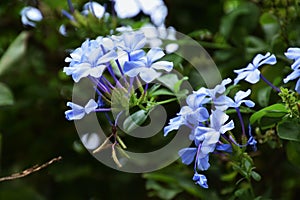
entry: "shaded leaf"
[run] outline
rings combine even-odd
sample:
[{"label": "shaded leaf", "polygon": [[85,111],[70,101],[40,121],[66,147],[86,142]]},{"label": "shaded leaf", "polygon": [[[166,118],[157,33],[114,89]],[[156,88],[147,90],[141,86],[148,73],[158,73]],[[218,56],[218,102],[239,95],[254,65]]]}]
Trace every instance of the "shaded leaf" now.
[{"label": "shaded leaf", "polygon": [[7,105],[12,105],[14,103],[13,96],[12,92],[11,91],[5,84],[1,83],[0,84],[0,106]]},{"label": "shaded leaf", "polygon": [[130,132],[136,128],[141,125],[146,121],[147,117],[147,112],[143,110],[140,110],[136,112],[127,117],[123,123],[123,127],[126,132]]},{"label": "shaded leaf", "polygon": [[282,139],[294,141],[300,142],[300,124],[298,120],[288,119],[278,124],[277,128],[278,136]]},{"label": "shaded leaf", "polygon": [[29,38],[29,32],[23,31],[17,37],[11,44],[8,48],[4,54],[1,58],[0,63],[0,75],[6,70],[11,67],[24,56],[26,50],[27,40],[28,36]]},{"label": "shaded leaf", "polygon": [[163,88],[158,90],[157,90],[152,93],[151,96],[155,96],[166,95],[174,95],[174,93],[173,93],[169,90],[165,88]]}]

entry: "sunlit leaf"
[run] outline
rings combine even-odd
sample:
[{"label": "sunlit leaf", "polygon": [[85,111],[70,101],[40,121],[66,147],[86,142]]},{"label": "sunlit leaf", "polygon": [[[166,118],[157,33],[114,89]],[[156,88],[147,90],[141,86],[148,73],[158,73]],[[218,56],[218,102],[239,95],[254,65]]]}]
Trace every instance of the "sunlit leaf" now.
[{"label": "sunlit leaf", "polygon": [[284,104],[283,104],[277,103],[279,104],[274,104],[270,106],[266,107],[251,115],[250,119],[250,123],[253,124],[256,122],[260,123],[260,122],[263,117],[276,118],[280,118],[287,114],[287,111]]}]

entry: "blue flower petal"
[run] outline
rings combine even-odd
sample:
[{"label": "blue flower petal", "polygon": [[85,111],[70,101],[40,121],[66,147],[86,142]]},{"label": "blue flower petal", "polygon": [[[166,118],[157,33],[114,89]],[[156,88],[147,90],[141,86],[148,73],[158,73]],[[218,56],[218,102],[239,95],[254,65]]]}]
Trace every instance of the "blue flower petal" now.
[{"label": "blue flower petal", "polygon": [[197,168],[202,171],[203,171],[207,170],[210,166],[209,161],[209,155],[207,154],[202,158],[197,158]]},{"label": "blue flower petal", "polygon": [[94,99],[90,99],[86,105],[85,108],[84,107],[86,113],[88,114],[93,111],[98,107],[98,105],[95,101]]},{"label": "blue flower petal", "polygon": [[195,181],[195,183],[204,188],[208,188],[207,182],[207,178],[204,176],[206,175],[198,174],[196,171],[193,177],[193,181]]},{"label": "blue flower petal", "polygon": [[185,149],[181,149],[178,153],[182,160],[182,164],[183,163],[187,165],[191,164],[193,161],[197,152],[197,148],[183,148]]},{"label": "blue flower petal", "polygon": [[184,124],[184,118],[183,120],[182,116],[180,116],[170,119],[169,125],[164,127],[164,136],[168,136],[166,135],[173,130],[178,130],[180,126]]}]

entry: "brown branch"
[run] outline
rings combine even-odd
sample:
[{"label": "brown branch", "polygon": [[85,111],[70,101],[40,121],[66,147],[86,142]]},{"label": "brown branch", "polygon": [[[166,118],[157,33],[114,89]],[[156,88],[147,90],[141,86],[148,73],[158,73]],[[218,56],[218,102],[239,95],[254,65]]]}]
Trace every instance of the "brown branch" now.
[{"label": "brown branch", "polygon": [[15,173],[9,176],[3,177],[0,178],[0,182],[10,180],[12,180],[24,177],[31,174],[32,173],[36,172],[52,164],[53,163],[58,161],[62,159],[62,157],[60,156],[55,158],[54,158],[47,162],[41,165],[36,165],[21,172],[17,173]]}]

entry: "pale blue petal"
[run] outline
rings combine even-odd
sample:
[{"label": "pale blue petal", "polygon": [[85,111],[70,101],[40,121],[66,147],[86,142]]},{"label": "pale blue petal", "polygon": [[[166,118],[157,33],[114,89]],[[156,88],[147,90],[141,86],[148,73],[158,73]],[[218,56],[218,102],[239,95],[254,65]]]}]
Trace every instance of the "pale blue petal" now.
[{"label": "pale blue petal", "polygon": [[84,16],[85,14],[86,16],[89,12],[91,13],[95,16],[100,19],[101,18],[103,17],[105,10],[105,8],[103,6],[96,2],[89,2],[87,3],[83,6],[84,11],[83,9]]},{"label": "pale blue petal", "polygon": [[173,68],[173,62],[165,61],[158,61],[151,65],[151,68],[153,68],[157,70],[164,70],[168,72],[170,72]]},{"label": "pale blue petal", "polygon": [[179,49],[179,45],[175,43],[169,43],[171,44],[167,44],[165,48],[167,54],[170,54],[175,52]]},{"label": "pale blue petal", "polygon": [[145,51],[143,50],[137,50],[130,53],[130,61],[135,61],[140,60],[144,55],[145,57]]},{"label": "pale blue petal", "polygon": [[141,79],[147,83],[149,83],[153,81],[153,80],[157,78],[161,75],[161,73],[157,72],[154,70],[150,68],[142,68],[142,71],[141,69],[139,76],[140,74]]},{"label": "pale blue petal", "polygon": [[232,119],[231,121],[221,127],[219,131],[220,131],[221,134],[223,134],[228,131],[234,129],[234,123]]},{"label": "pale blue petal", "polygon": [[217,144],[215,149],[219,151],[223,151],[228,153],[232,153],[232,145],[228,144]]},{"label": "pale blue petal", "polygon": [[262,58],[264,59],[260,60],[258,64],[254,64],[254,60],[253,63],[254,65],[258,67],[265,64],[273,65],[276,64],[277,61],[275,55],[272,54],[271,56],[269,52]]},{"label": "pale blue petal", "polygon": [[170,119],[169,125],[164,127],[164,136],[167,136],[168,133],[174,130],[178,130],[181,125],[184,125],[184,118],[183,120],[182,116],[180,116]]},{"label": "pale blue petal", "polygon": [[85,111],[83,107],[74,103],[70,102],[67,102],[67,106],[71,107],[71,110],[69,110],[65,111],[65,115],[68,120],[78,120],[83,118],[85,114]]},{"label": "pale blue petal", "polygon": [[260,79],[260,71],[257,69],[255,69],[255,70],[249,73],[248,74],[246,78],[245,77],[245,81],[249,82],[249,83],[253,84],[257,83]]},{"label": "pale blue petal", "polygon": [[83,63],[81,64],[80,64],[75,67],[74,68],[73,66],[74,70],[72,74],[72,77],[73,79],[76,83],[79,82],[80,79],[88,76],[89,75],[89,71],[91,68],[88,63]]},{"label": "pale blue petal", "polygon": [[136,16],[140,11],[140,9],[136,1],[137,0],[114,0],[115,2],[114,8],[119,18],[128,18]]},{"label": "pale blue petal", "polygon": [[197,152],[197,148],[183,148],[185,149],[181,149],[178,153],[182,160],[182,164],[183,163],[187,165],[191,164],[193,161]]},{"label": "pale blue petal", "polygon": [[255,103],[253,101],[249,100],[243,100],[239,102],[241,103],[239,104],[244,103],[247,107],[251,107],[250,108],[255,106]]},{"label": "pale blue petal", "polygon": [[166,54],[160,49],[162,48],[155,47],[157,48],[152,48],[148,51],[147,55],[148,61],[148,63],[152,63],[158,60],[164,56]]},{"label": "pale blue petal", "polygon": [[249,96],[251,92],[251,89],[246,90],[248,91],[238,91],[235,96],[234,98],[236,103],[237,102],[238,102],[245,98]]},{"label": "pale blue petal", "polygon": [[[137,75],[137,74],[142,70],[140,69],[145,67],[145,64],[143,62],[139,61],[126,61],[124,64],[124,73],[131,77],[133,77]],[[135,71],[132,71],[133,70]]]},{"label": "pale blue petal", "polygon": [[229,116],[222,111],[220,110],[214,110],[216,111],[212,111],[212,113],[210,117],[210,124],[211,122],[210,126],[214,129],[218,131],[219,131],[219,130],[224,123],[229,119]]},{"label": "pale blue petal", "polygon": [[209,155],[207,154],[206,156],[202,158],[198,158],[197,161],[197,168],[202,171],[203,171],[207,170],[210,166],[209,161]]},{"label": "pale blue petal", "polygon": [[86,113],[88,114],[93,111],[98,107],[98,105],[95,101],[94,99],[90,99],[86,105],[85,108],[84,107]]},{"label": "pale blue petal", "polygon": [[117,59],[118,55],[117,54],[114,50],[112,50],[108,52],[102,56],[101,57],[97,62],[97,65],[100,64],[109,62],[113,60]]},{"label": "pale blue petal", "polygon": [[[239,70],[234,70],[235,73],[238,73],[238,75],[234,80],[234,85],[235,85],[241,80],[245,79],[249,74],[250,72],[251,74],[252,70],[250,71],[243,69]],[[248,64],[252,66],[254,65],[250,64]]]},{"label": "pale blue petal", "polygon": [[145,43],[146,43],[146,39],[144,34],[142,33],[144,32],[126,32],[124,33],[123,34],[123,39],[125,46],[126,49],[124,49],[125,51],[130,52],[137,50],[139,50],[144,47]]},{"label": "pale blue petal", "polygon": [[286,83],[290,81],[291,80],[293,80],[300,77],[300,69],[296,69],[298,70],[295,70],[284,79],[283,82]]},{"label": "pale blue petal", "polygon": [[195,183],[204,188],[208,188],[207,182],[207,178],[203,175],[202,174],[198,174],[196,171],[193,177],[193,181],[195,181]]},{"label": "pale blue petal", "polygon": [[103,73],[106,68],[106,67],[105,65],[102,65],[92,68],[89,69],[89,75],[93,77],[97,78],[101,77]]},{"label": "pale blue petal", "polygon": [[295,47],[291,47],[290,49],[289,47],[286,53],[284,53],[287,58],[292,59],[299,59],[300,57],[300,48]]},{"label": "pale blue petal", "polygon": [[140,7],[143,12],[148,15],[152,15],[151,14],[155,9],[157,9],[158,6],[164,5],[164,2],[161,0],[138,0]]},{"label": "pale blue petal", "polygon": [[254,59],[253,60],[253,65],[257,67],[256,68],[264,64],[268,64],[272,65],[276,63],[277,61],[276,62],[276,58],[272,53],[272,56],[269,52],[264,55],[264,56],[260,54],[256,55]]},{"label": "pale blue petal", "polygon": [[164,22],[168,14],[168,10],[166,6],[164,5],[160,5],[162,6],[159,6],[152,11],[150,17],[151,17],[151,21],[157,26],[159,26],[163,24],[164,24]]}]

